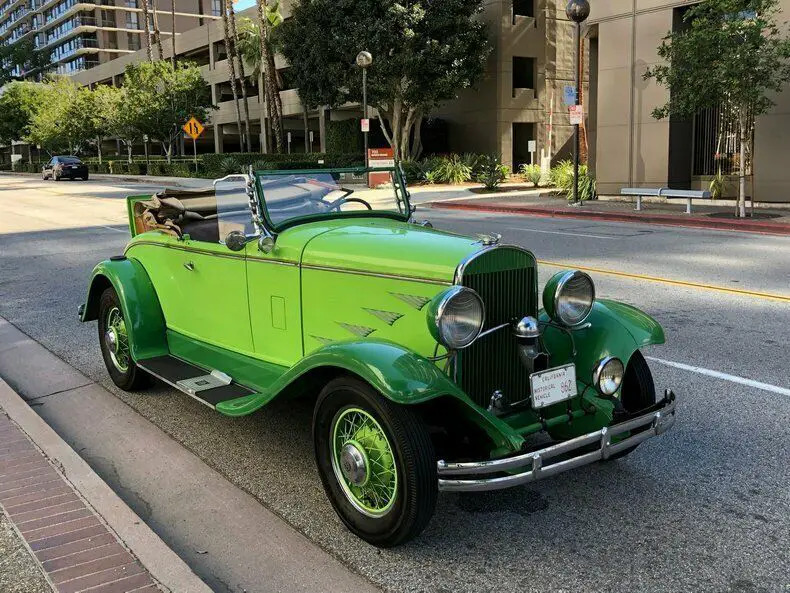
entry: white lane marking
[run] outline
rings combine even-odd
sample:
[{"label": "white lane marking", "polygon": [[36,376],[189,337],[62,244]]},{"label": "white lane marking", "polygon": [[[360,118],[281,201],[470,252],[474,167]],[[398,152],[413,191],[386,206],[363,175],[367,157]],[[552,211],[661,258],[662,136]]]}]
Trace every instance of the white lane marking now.
[{"label": "white lane marking", "polygon": [[790,396],[790,389],[785,388],[748,379],[704,368],[666,360],[649,356],[645,356],[646,359],[663,365],[716,378],[735,383],[786,396]]},{"label": "white lane marking", "polygon": [[97,225],[102,228],[103,228],[117,232],[125,233],[129,229],[123,228],[125,229],[119,229],[108,226],[102,225]]},{"label": "white lane marking", "polygon": [[622,238],[623,237],[612,236],[608,236],[571,232],[541,230],[530,228],[507,227],[507,230],[511,230],[540,233],[563,235],[585,237],[603,239],[609,239],[609,240]]}]

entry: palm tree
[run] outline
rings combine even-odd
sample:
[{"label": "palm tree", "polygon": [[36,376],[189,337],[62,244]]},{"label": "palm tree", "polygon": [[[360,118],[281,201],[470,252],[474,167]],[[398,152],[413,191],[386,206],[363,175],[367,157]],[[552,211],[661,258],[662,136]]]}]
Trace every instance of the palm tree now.
[{"label": "palm tree", "polygon": [[153,63],[153,59],[150,36],[150,29],[151,21],[148,0],[141,0],[142,2],[143,21],[144,31],[144,39],[148,60]]},{"label": "palm tree", "polygon": [[260,51],[267,108],[273,131],[277,152],[282,152],[284,142],[282,120],[282,104],[279,92],[280,87],[277,74],[271,40],[271,30],[283,22],[283,18],[280,12],[279,0],[274,0],[271,7],[267,5],[267,0],[257,0],[260,36]]},{"label": "palm tree", "polygon": [[171,30],[172,52],[171,62],[174,70],[176,67],[176,21],[175,4],[175,0],[171,0]]},{"label": "palm tree", "polygon": [[224,29],[224,41],[226,52],[230,83],[236,112],[237,128],[241,146],[243,147],[242,138],[242,133],[241,114],[238,97],[237,81],[235,67],[235,63],[232,51],[232,46],[230,38],[230,29],[228,12],[232,12],[232,5],[230,0],[225,0],[222,5],[222,14]]},{"label": "palm tree", "polygon": [[152,0],[153,12],[154,41],[157,45],[158,59],[159,61],[163,60],[163,52],[160,35],[160,31],[158,23],[158,17],[157,4],[156,0]]},{"label": "palm tree", "polygon": [[240,80],[244,110],[244,117],[246,137],[246,149],[248,153],[252,151],[250,127],[250,122],[249,107],[246,86],[246,80],[243,57],[239,54],[238,45],[238,34],[236,25],[235,12],[232,8],[231,4],[232,0],[226,0],[226,4],[230,7],[229,14],[230,36],[233,52],[233,59],[238,61]]}]

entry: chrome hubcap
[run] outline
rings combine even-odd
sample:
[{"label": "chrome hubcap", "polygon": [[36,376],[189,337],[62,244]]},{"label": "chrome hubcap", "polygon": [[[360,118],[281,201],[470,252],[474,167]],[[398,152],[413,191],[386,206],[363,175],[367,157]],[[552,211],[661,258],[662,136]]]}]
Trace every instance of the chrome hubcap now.
[{"label": "chrome hubcap", "polygon": [[105,342],[109,351],[117,354],[118,342],[117,335],[114,328],[109,328],[105,334]]},{"label": "chrome hubcap", "polygon": [[355,486],[364,486],[367,481],[368,475],[368,460],[363,448],[355,442],[352,441],[345,444],[342,449],[340,456],[340,464],[341,470],[344,476],[349,482]]}]

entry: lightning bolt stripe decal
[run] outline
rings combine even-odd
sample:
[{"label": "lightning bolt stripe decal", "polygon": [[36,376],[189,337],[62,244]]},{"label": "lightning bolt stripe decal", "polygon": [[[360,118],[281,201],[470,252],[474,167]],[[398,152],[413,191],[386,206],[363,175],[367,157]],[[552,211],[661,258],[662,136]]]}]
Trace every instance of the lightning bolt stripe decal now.
[{"label": "lightning bolt stripe decal", "polygon": [[394,312],[372,309],[364,308],[364,310],[370,314],[386,323],[391,326],[399,319],[404,316],[402,314]]}]

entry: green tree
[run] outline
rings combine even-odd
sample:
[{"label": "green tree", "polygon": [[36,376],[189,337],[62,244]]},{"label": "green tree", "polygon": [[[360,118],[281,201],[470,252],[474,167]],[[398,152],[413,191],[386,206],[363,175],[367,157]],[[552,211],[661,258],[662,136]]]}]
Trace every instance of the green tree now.
[{"label": "green tree", "polygon": [[27,38],[14,43],[0,46],[0,87],[13,80],[14,80],[14,71],[18,66],[22,71],[23,77],[32,72],[40,72],[46,69],[50,64],[49,53],[42,51],[36,51],[33,39]]},{"label": "green tree", "polygon": [[90,124],[93,134],[93,139],[100,164],[103,160],[102,145],[105,139],[116,135],[114,131],[114,122],[124,109],[122,104],[123,92],[118,88],[106,85],[97,85],[92,91],[85,86],[82,90],[82,100],[89,111]]},{"label": "green tree", "polygon": [[658,55],[666,62],[648,70],[645,76],[668,88],[670,97],[666,104],[654,110],[653,117],[658,119],[673,115],[692,117],[702,109],[720,107],[735,114],[738,122],[740,141],[739,216],[745,217],[747,162],[753,164],[752,138],[755,117],[765,113],[774,105],[770,94],[780,92],[790,79],[790,43],[778,26],[778,0],[707,0],[689,8],[684,16],[684,27],[668,33],[658,50]]},{"label": "green tree", "polygon": [[482,0],[443,0],[439,3],[421,0],[302,0],[293,7],[293,16],[281,26],[282,51],[291,66],[291,74],[303,100],[309,105],[339,106],[349,101],[361,102],[361,73],[354,59],[360,50],[371,51],[374,60],[368,74],[369,103],[376,109],[384,134],[398,158],[404,160],[418,156],[421,151],[419,130],[422,119],[442,102],[455,98],[460,90],[471,87],[481,77],[489,51],[485,26],[478,17],[483,5]]},{"label": "green tree", "polygon": [[81,152],[86,143],[91,141],[95,136],[90,111],[93,109],[91,99],[79,86],[66,77],[57,77],[46,83],[38,99],[38,107],[32,115],[26,140],[32,143],[41,145],[45,149],[51,152],[68,152],[68,154],[77,154]]},{"label": "green tree", "polygon": [[137,117],[139,112],[133,108],[132,100],[129,96],[128,88],[124,87],[119,88],[105,87],[112,90],[103,94],[98,100],[100,107],[106,118],[108,137],[114,137],[121,141],[127,151],[128,162],[132,163],[133,144],[143,139],[143,132],[138,125]]},{"label": "green tree", "polygon": [[202,121],[206,121],[209,111],[214,108],[211,103],[210,90],[196,65],[180,61],[174,69],[171,62],[159,61],[153,63],[145,62],[128,66],[125,71],[124,80],[125,99],[124,104],[133,127],[142,135],[146,135],[153,140],[161,141],[169,162],[172,156],[173,146],[182,133],[181,127],[193,116]]},{"label": "green tree", "polygon": [[42,84],[30,82],[12,82],[4,87],[0,92],[0,135],[0,144],[7,145],[16,140],[20,140],[29,136],[32,117],[38,110],[44,88]]}]

